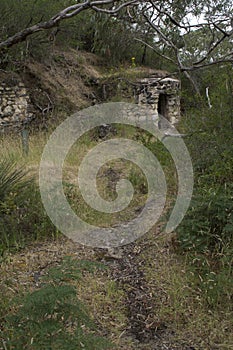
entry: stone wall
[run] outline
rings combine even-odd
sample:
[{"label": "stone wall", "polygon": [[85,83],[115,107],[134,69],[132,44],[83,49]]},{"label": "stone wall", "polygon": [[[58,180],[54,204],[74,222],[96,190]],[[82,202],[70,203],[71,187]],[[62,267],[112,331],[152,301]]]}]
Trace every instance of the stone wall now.
[{"label": "stone wall", "polygon": [[179,95],[180,85],[180,81],[176,79],[170,78],[161,78],[150,76],[150,77],[139,80],[135,89],[136,102],[140,105],[147,105],[154,111],[155,115],[159,118],[159,114],[166,118],[170,123],[175,124],[179,120],[180,116],[180,99]]},{"label": "stone wall", "polygon": [[15,85],[11,86],[6,83],[1,82],[0,87],[0,129],[3,130],[9,127],[21,127],[32,119],[33,113],[29,111],[31,110],[30,102],[30,98],[24,85],[21,81]]},{"label": "stone wall", "polygon": [[[161,76],[159,72],[151,74],[149,73],[147,78],[139,78],[133,81],[124,81],[117,78],[116,81],[104,82],[99,84],[103,91],[103,95],[100,101],[111,99],[111,94],[114,94],[121,98],[122,101],[126,100],[132,103],[134,98],[136,103],[140,105],[147,105],[153,111],[153,115],[157,117],[159,122],[159,115],[163,116],[170,122],[174,124],[180,119],[180,98],[179,94],[180,88],[180,81],[172,78]],[[35,111],[30,100],[29,94],[25,86],[19,77],[13,75],[1,74],[0,79],[0,131],[10,128],[17,129],[16,130],[21,128],[35,117]]]},{"label": "stone wall", "polygon": [[158,122],[161,126],[159,115],[161,115],[173,125],[179,121],[180,117],[180,81],[176,79],[167,76],[168,72],[152,70],[147,72],[146,70],[141,72],[144,77],[136,77],[132,76],[130,79],[130,72],[128,73],[129,77],[127,80],[119,74],[99,82],[100,92],[100,100],[105,101],[114,100],[118,101],[135,102],[136,104],[148,106],[153,112],[154,117],[158,119]]}]

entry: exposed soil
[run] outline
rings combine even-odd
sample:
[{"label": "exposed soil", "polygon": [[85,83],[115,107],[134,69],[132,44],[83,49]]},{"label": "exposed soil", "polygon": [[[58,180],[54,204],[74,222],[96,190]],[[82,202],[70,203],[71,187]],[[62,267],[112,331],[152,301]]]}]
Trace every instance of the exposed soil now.
[{"label": "exposed soil", "polygon": [[[120,94],[123,100],[127,100],[130,102],[133,98],[132,84],[138,76],[145,76],[152,73],[156,76],[165,76],[167,72],[152,69],[145,67],[139,67],[127,69],[110,73],[106,73],[108,62],[96,55],[88,52],[71,49],[64,50],[56,46],[50,55],[45,57],[43,62],[38,61],[31,57],[20,63],[17,68],[17,72],[7,71],[1,71],[0,82],[4,82],[9,86],[17,85],[19,82],[23,82],[30,97],[29,109],[33,116],[29,125],[38,127],[41,129],[47,129],[49,125],[83,108],[110,100]],[[112,131],[103,128],[99,132],[99,137],[103,139],[107,131]],[[119,81],[124,81],[123,86],[119,85]],[[123,77],[124,75],[129,78]]]}]

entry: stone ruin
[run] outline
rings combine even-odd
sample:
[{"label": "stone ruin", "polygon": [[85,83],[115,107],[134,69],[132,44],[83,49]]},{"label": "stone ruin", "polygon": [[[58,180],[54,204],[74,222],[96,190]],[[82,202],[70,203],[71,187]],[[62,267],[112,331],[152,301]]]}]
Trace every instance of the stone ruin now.
[{"label": "stone ruin", "polygon": [[140,105],[146,105],[153,110],[159,121],[159,115],[161,115],[169,121],[173,125],[177,123],[180,118],[180,98],[179,94],[180,88],[180,80],[168,77],[160,77],[152,75],[150,77],[139,80],[135,88],[135,96],[136,102]]},{"label": "stone ruin", "polygon": [[[135,102],[140,105],[146,105],[153,110],[155,115],[158,119],[159,124],[159,115],[161,115],[174,125],[180,119],[180,98],[179,94],[180,88],[180,81],[170,77],[162,76],[157,73],[154,74],[148,74],[148,78],[139,79],[133,86],[133,90],[129,85],[129,94],[133,97],[134,93]],[[3,131],[8,128],[12,129],[20,130],[34,118],[33,107],[27,90],[22,81],[15,77],[11,78],[2,76],[0,80],[0,130]]]},{"label": "stone ruin", "polygon": [[0,89],[0,129],[3,130],[10,127],[17,128],[21,128],[25,124],[29,122],[33,116],[33,113],[30,112],[31,107],[30,103],[30,99],[26,89],[23,83],[19,82],[15,85],[4,83],[6,82],[1,82]]},{"label": "stone ruin", "polygon": [[[115,97],[119,98],[120,97],[122,101],[133,102],[139,105],[146,106],[152,110],[153,110],[153,116],[158,122],[158,127],[167,128],[168,125],[162,125],[167,123],[162,122],[160,116],[162,116],[174,126],[180,119],[180,89],[181,87],[180,80],[170,77],[168,73],[164,71],[148,69],[144,69],[135,69],[133,78],[130,78],[130,72],[128,73],[129,78],[126,79],[119,74],[104,80],[100,85],[102,88],[102,100],[107,102]],[[137,74],[143,76],[143,78],[136,78]]]}]

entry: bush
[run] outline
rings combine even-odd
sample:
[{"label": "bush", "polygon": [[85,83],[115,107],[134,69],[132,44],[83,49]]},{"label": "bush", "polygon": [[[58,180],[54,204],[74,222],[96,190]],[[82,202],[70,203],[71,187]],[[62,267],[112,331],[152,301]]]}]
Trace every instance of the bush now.
[{"label": "bush", "polygon": [[229,184],[226,186],[220,186],[217,188],[211,188],[203,189],[202,192],[195,195],[184,221],[178,230],[181,247],[185,249],[194,250],[199,253],[216,254],[225,254],[233,248],[233,186]]},{"label": "bush", "polygon": [[40,193],[34,179],[29,177],[26,171],[22,168],[17,169],[15,161],[12,159],[4,159],[0,161],[0,255],[2,256],[6,250],[13,250],[24,246],[26,242],[43,237],[50,237],[56,235],[56,229],[50,221],[43,207],[40,196]]},{"label": "bush", "polygon": [[231,183],[227,185],[220,185],[216,188],[198,188],[198,192],[192,200],[190,208],[178,230],[178,239],[180,251],[186,255],[189,263],[189,267],[197,279],[197,286],[202,292],[202,294],[207,303],[213,307],[217,307],[221,305],[230,309],[233,287],[232,268],[233,246],[233,187]]},{"label": "bush", "polygon": [[195,176],[195,190],[190,208],[181,224],[177,229],[179,248],[188,258],[189,265],[198,281],[198,286],[203,292],[209,304],[216,306],[220,303],[229,305],[229,301],[232,296],[233,285],[232,280],[233,230],[233,178],[232,171],[233,163],[232,159],[233,143],[232,132],[233,128],[232,121],[232,84],[230,72],[231,68],[227,67],[218,71],[218,82],[210,79],[208,70],[203,72],[202,76],[203,82],[203,96],[205,96],[205,86],[210,86],[212,108],[208,107],[204,100],[200,101],[199,106],[195,108],[186,106],[186,114],[182,120],[180,126],[184,131],[190,135],[186,140],[192,159]]}]

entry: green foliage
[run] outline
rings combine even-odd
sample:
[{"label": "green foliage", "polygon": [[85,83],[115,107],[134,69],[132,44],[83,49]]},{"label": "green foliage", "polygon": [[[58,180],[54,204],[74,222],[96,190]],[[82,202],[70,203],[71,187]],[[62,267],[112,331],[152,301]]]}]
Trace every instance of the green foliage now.
[{"label": "green foliage", "polygon": [[[23,61],[28,57],[32,56],[38,60],[44,60],[46,56],[48,57],[55,44],[64,48],[71,47],[78,50],[84,50],[98,54],[105,57],[113,64],[117,64],[123,62],[127,62],[130,66],[132,57],[135,57],[135,65],[142,64],[156,64],[158,67],[158,56],[152,51],[147,50],[145,45],[134,40],[135,36],[152,44],[154,35],[147,25],[140,20],[140,24],[136,26],[131,24],[124,9],[118,17],[113,17],[103,13],[99,13],[92,10],[87,10],[68,20],[60,23],[57,27],[34,34],[28,37],[26,41],[16,45],[9,50],[0,53],[0,65],[5,68],[9,66],[16,68],[18,62]],[[67,6],[75,4],[70,0],[65,1],[61,0],[56,1],[48,0],[23,0],[19,2],[12,0],[7,1],[3,0],[1,4],[0,33],[0,42],[4,40],[25,28],[29,27],[37,23],[46,21]]]},{"label": "green foliage", "polygon": [[42,204],[38,187],[35,182],[34,179],[29,177],[24,169],[16,167],[16,162],[10,158],[8,159],[2,159],[0,162],[0,256],[7,250],[13,250],[22,247],[25,243],[39,238],[52,236],[56,234],[56,230],[47,216]]},{"label": "green foliage", "polygon": [[17,169],[16,168],[16,164],[14,160],[12,159],[1,159],[0,162],[0,205],[4,206],[4,202],[5,198],[11,195],[15,192],[19,192],[24,189],[30,184],[31,180],[26,178],[26,173],[23,168]]},{"label": "green foliage", "polygon": [[[111,345],[107,340],[95,334],[95,326],[93,321],[90,317],[86,308],[77,297],[77,293],[76,288],[72,285],[72,281],[76,281],[80,279],[83,270],[93,271],[100,265],[86,261],[79,261],[67,257],[56,269],[56,275],[53,270],[48,270],[49,279],[44,279],[45,282],[40,289],[22,296],[13,300],[11,306],[14,311],[10,312],[4,319],[4,329],[2,334],[2,338],[7,349],[36,349],[40,350],[55,349],[69,349],[79,350],[77,349],[96,350],[109,349]],[[70,276],[66,275],[69,270]]]},{"label": "green foliage", "polygon": [[151,134],[140,129],[137,129],[134,139],[141,143],[156,156],[163,170],[166,177],[167,189],[170,195],[171,196],[172,196],[176,195],[177,179],[175,165],[173,160],[169,152],[165,147],[162,142],[161,142],[154,138]]},{"label": "green foliage", "polygon": [[[2,65],[8,64],[12,61],[22,60],[31,55],[38,59],[44,59],[46,54],[53,49],[55,43],[64,47],[68,46],[77,49],[82,49],[100,54],[108,59],[112,64],[118,64],[122,62],[131,62],[131,58],[136,57],[133,66],[143,64],[162,69],[177,69],[177,59],[173,44],[179,49],[179,56],[184,66],[188,65],[192,66],[194,62],[209,62],[212,58],[216,59],[228,52],[230,57],[230,15],[232,8],[229,2],[222,0],[217,3],[211,2],[207,6],[203,6],[203,1],[177,1],[166,3],[162,12],[156,11],[156,7],[150,6],[149,2],[136,6],[131,10],[124,8],[115,16],[89,9],[81,12],[67,21],[62,21],[54,28],[40,32],[28,37],[25,43],[20,44],[2,54],[1,61]],[[3,41],[15,33],[36,23],[47,21],[66,7],[75,3],[71,0],[59,0],[55,1],[49,0],[23,0],[19,1],[9,0],[1,0],[0,40]],[[184,30],[182,26],[188,25],[187,21],[191,18],[198,22],[200,14],[207,25]],[[153,24],[149,24],[145,16],[152,19]],[[156,29],[156,22],[162,34],[160,35]],[[217,25],[212,28],[208,23],[214,23]],[[205,54],[209,51],[207,60],[205,61]],[[167,62],[160,57],[168,57]],[[229,33],[224,38],[223,33]],[[171,18],[164,14],[169,13]],[[167,37],[161,41],[161,37]],[[156,48],[151,50],[149,47]]]},{"label": "green foliage", "polygon": [[233,186],[229,184],[227,186],[221,185],[217,188],[199,188],[191,203],[190,208],[184,220],[177,230],[178,234],[179,249],[182,253],[186,252],[190,268],[196,274],[198,288],[202,290],[207,303],[214,307],[227,304],[230,308],[229,300],[232,298],[233,284],[233,273],[232,269],[233,255]]},{"label": "green foliage", "polygon": [[[46,0],[23,0],[19,1],[9,0],[10,1],[4,0],[1,3],[0,35],[0,41],[4,41],[9,37],[20,31],[37,23],[46,21],[65,7],[73,4],[73,1],[69,0],[48,1]],[[32,55],[37,59],[45,58],[52,49],[51,36],[53,29],[43,32],[37,33],[32,37],[30,37],[24,42],[11,49],[1,53],[0,58],[0,64],[4,67],[17,61],[22,61],[27,57]]]},{"label": "green foliage", "polygon": [[[95,14],[95,30],[92,50],[95,52],[105,56],[107,56],[111,59],[112,63],[119,62],[126,60],[131,63],[131,58],[135,52],[133,46],[135,44],[133,41],[133,32],[129,24],[125,21],[112,18],[107,15],[99,14]],[[108,30],[105,29],[108,28]]]},{"label": "green foliage", "polygon": [[147,186],[147,182],[144,175],[143,174],[140,170],[139,168],[133,167],[130,172],[129,176],[129,180],[133,186],[135,193],[138,193],[147,194],[148,191]]},{"label": "green foliage", "polygon": [[[199,106],[195,108],[186,103],[186,114],[182,121],[181,128],[191,135],[186,141],[192,158],[195,175],[195,189],[190,208],[183,221],[177,230],[180,249],[187,254],[190,265],[198,277],[199,288],[203,291],[208,303],[216,307],[220,304],[228,303],[232,295],[233,286],[232,281],[233,241],[233,188],[232,183],[233,179],[232,172],[233,163],[232,156],[233,149],[232,98],[232,79],[231,74],[232,68],[223,66],[220,70],[204,70],[201,77],[202,85],[203,99],[199,101]],[[210,108],[204,98],[205,94],[205,86],[209,86],[210,97],[212,108]]]},{"label": "green foliage", "polygon": [[232,245],[233,239],[233,187],[230,183],[228,186],[219,186],[217,189],[211,188],[204,189],[194,197],[189,210],[183,223],[178,230],[182,248],[192,250],[201,253],[227,255],[233,247]]}]

